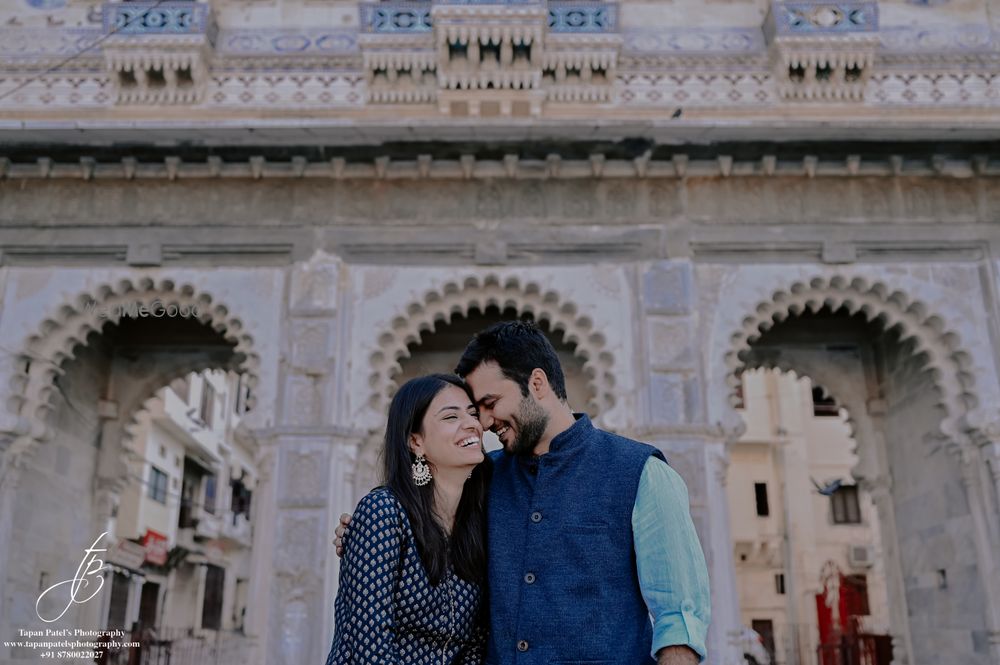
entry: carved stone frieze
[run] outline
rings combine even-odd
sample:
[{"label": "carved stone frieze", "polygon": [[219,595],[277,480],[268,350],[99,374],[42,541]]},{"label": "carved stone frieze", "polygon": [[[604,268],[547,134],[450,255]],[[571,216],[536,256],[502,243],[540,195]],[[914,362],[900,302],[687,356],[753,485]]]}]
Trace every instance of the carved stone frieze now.
[{"label": "carved stone frieze", "polygon": [[322,507],[326,505],[329,488],[329,454],[321,449],[286,449],[281,452],[281,482],[279,500],[279,505],[283,507]]},{"label": "carved stone frieze", "polygon": [[291,337],[292,357],[295,367],[309,374],[321,374],[328,371],[328,348],[331,331],[331,326],[330,322],[306,319],[295,321],[292,325]]},{"label": "carved stone frieze", "polygon": [[336,308],[340,266],[339,259],[322,251],[317,251],[307,262],[297,265],[292,275],[291,298],[292,308],[297,311],[323,311],[331,314]]},{"label": "carved stone frieze", "polygon": [[313,574],[318,569],[317,550],[321,537],[321,522],[319,516],[314,516],[308,511],[302,514],[290,511],[286,511],[279,515],[277,541],[281,546],[276,548],[275,563],[278,572],[292,575],[301,574]]}]

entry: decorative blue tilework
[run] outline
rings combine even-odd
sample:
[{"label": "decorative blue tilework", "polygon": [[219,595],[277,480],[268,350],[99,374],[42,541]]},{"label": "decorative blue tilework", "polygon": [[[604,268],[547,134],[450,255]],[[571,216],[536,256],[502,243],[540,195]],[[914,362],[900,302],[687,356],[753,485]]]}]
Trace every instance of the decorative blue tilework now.
[{"label": "decorative blue tilework", "polygon": [[654,28],[632,28],[623,30],[623,51],[635,53],[674,53],[708,54],[712,53],[729,54],[758,53],[766,50],[763,32],[760,28],[692,28],[672,28],[668,29]]},{"label": "decorative blue tilework", "polygon": [[842,2],[790,1],[774,0],[771,9],[776,35],[795,35],[876,32],[878,28],[878,6],[876,2]]},{"label": "decorative blue tilework", "polygon": [[352,53],[357,51],[357,30],[353,28],[334,29],[324,28],[260,28],[256,29],[224,29],[220,31],[218,51],[227,56],[273,55],[296,54],[310,55]]},{"label": "decorative blue tilework", "polygon": [[67,4],[67,0],[26,0],[26,4],[36,9],[48,10],[63,9]]},{"label": "decorative blue tilework", "polygon": [[102,39],[103,31],[99,28],[70,28],[52,29],[48,28],[2,27],[0,31],[0,57],[16,61],[57,56],[68,56],[83,53],[96,56],[100,56],[100,50],[93,46]]},{"label": "decorative blue tilework", "polygon": [[554,33],[595,33],[614,32],[617,27],[617,5],[613,3],[597,2],[552,0],[548,3],[549,25],[550,31]]},{"label": "decorative blue tilework", "polygon": [[528,5],[533,4],[538,5],[544,3],[540,0],[434,0],[436,4],[459,5]]},{"label": "decorative blue tilework", "polygon": [[948,25],[922,23],[914,26],[881,26],[879,33],[880,45],[883,51],[893,53],[917,53],[958,51],[963,52],[981,52],[997,50],[1000,46],[1000,38],[985,24],[975,23]]},{"label": "decorative blue tilework", "polygon": [[396,2],[364,3],[360,5],[362,30],[369,33],[415,33],[428,32],[432,30],[431,15],[431,2],[405,1]]},{"label": "decorative blue tilework", "polygon": [[212,28],[209,18],[209,6],[201,3],[179,0],[157,3],[146,0],[123,3],[106,3],[103,7],[104,28],[106,32],[113,32],[117,34],[158,34],[193,35],[209,33]]}]

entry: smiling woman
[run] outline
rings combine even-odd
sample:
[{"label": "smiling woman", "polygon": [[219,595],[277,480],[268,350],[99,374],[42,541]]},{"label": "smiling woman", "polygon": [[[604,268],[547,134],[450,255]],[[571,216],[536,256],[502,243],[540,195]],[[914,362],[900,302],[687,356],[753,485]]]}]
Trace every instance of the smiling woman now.
[{"label": "smiling woman", "polygon": [[342,561],[336,607],[336,630],[326,665],[373,663],[409,664],[436,663],[475,665],[482,663],[485,643],[483,596],[486,569],[484,507],[490,468],[482,447],[482,429],[469,389],[461,379],[451,375],[437,374],[411,379],[400,388],[390,406],[384,446],[384,486],[371,491],[356,507]]}]

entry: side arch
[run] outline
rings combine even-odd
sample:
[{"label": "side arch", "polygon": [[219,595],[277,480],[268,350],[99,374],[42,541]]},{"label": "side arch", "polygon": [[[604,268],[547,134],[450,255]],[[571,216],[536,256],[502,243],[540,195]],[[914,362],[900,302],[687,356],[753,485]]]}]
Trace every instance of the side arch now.
[{"label": "side arch", "polygon": [[807,312],[816,313],[825,307],[831,310],[845,309],[850,315],[861,314],[867,321],[879,324],[884,330],[897,332],[901,343],[911,349],[911,355],[919,359],[931,374],[939,406],[945,415],[940,424],[940,434],[952,441],[957,441],[968,413],[976,408],[979,401],[976,393],[970,354],[962,348],[960,336],[948,327],[942,317],[933,312],[926,304],[881,281],[870,282],[862,277],[851,278],[839,275],[831,277],[819,277],[795,282],[787,289],[774,292],[769,299],[761,300],[729,335],[722,367],[713,370],[716,385],[725,386],[725,407],[731,409],[736,402],[736,389],[751,347],[768,330],[785,320]]},{"label": "side arch", "polygon": [[[12,458],[19,458],[36,444],[47,440],[51,434],[45,420],[53,408],[51,399],[56,388],[55,381],[64,362],[74,358],[79,348],[85,347],[109,323],[115,325],[135,306],[144,306],[153,311],[171,311],[175,307],[218,333],[233,346],[233,369],[246,373],[251,392],[248,403],[252,408],[255,398],[253,389],[260,381],[260,357],[254,350],[254,341],[241,320],[231,313],[227,305],[189,284],[178,284],[168,278],[158,281],[145,277],[137,280],[126,279],[104,284],[90,292],[82,292],[43,321],[38,330],[26,339],[16,357],[18,371],[11,378],[6,407],[16,418],[18,436],[7,452]],[[202,364],[183,362],[167,375],[154,377],[158,388],[191,371],[210,368]],[[136,396],[134,407],[138,406],[156,390],[150,385],[150,390]]]}]

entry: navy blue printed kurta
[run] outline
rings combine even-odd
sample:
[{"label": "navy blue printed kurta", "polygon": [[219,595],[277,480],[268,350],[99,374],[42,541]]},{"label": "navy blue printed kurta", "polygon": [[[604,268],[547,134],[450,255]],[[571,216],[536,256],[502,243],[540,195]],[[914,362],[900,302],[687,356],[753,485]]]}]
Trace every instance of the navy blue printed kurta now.
[{"label": "navy blue printed kurta", "polygon": [[436,587],[431,585],[420,557],[407,515],[390,490],[377,487],[363,498],[354,512],[340,568],[340,579],[335,608],[335,636],[325,665],[478,665],[482,664],[485,641],[484,630],[479,621],[482,592],[479,586],[462,580],[451,569]]}]

